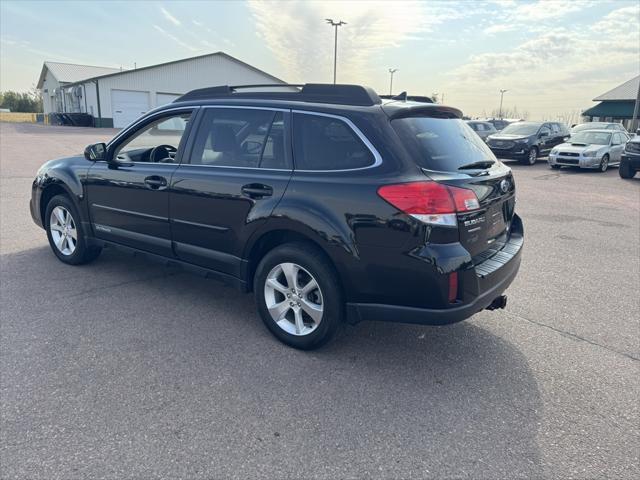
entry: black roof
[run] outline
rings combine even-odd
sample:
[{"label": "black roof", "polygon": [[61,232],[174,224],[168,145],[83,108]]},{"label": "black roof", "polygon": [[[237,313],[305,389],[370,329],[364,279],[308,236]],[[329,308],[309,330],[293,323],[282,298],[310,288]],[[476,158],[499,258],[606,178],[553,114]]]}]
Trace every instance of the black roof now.
[{"label": "black roof", "polygon": [[[204,100],[238,98],[262,100],[283,100],[316,103],[323,103],[362,106],[373,106],[381,103],[381,99],[373,89],[359,85],[335,84],[262,84],[263,85],[219,86],[199,89],[191,91],[178,98],[173,102],[183,102],[197,100]],[[283,91],[254,91],[261,88],[274,89],[283,89]]]},{"label": "black roof", "polygon": [[[290,108],[293,101],[323,111],[336,111],[355,110],[366,111],[373,107],[380,109],[391,119],[417,116],[424,116],[444,118],[462,118],[462,112],[455,108],[433,103],[424,102],[421,97],[419,101],[408,100],[409,96],[383,101],[373,89],[361,85],[327,84],[268,84],[266,85],[218,86],[194,90],[179,97],[170,105],[182,104],[186,106],[213,104],[237,105],[250,103],[257,106],[285,108]],[[167,104],[159,109],[168,108]],[[266,88],[271,91],[259,91]]]}]

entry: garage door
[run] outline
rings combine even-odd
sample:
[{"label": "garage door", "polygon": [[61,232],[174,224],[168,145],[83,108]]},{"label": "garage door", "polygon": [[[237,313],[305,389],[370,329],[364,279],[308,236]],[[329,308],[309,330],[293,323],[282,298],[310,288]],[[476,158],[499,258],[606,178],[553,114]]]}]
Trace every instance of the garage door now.
[{"label": "garage door", "polygon": [[149,110],[149,92],[122,90],[112,90],[111,95],[113,122],[115,128],[123,128],[133,122]]},{"label": "garage door", "polygon": [[161,106],[172,102],[181,95],[177,94],[161,93],[157,93],[156,96],[156,106]]}]

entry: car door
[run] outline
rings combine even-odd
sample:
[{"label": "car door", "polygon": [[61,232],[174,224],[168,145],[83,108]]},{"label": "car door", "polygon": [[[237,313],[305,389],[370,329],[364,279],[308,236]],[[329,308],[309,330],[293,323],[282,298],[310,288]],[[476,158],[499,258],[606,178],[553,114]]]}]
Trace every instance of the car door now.
[{"label": "car door", "polygon": [[540,129],[538,133],[538,143],[540,154],[547,153],[553,148],[553,142],[554,142],[551,130],[548,124],[543,124]]},{"label": "car door", "polygon": [[292,160],[289,135],[289,111],[276,108],[212,106],[202,109],[191,151],[173,175],[169,200],[172,236],[174,251],[181,260],[202,266],[236,277],[241,277],[243,248],[249,238],[267,219],[283,195],[292,174]]},{"label": "car door", "polygon": [[96,162],[89,170],[86,180],[86,188],[90,217],[94,234],[98,238],[157,254],[172,256],[170,229],[168,217],[168,187],[181,159],[188,134],[193,108],[168,111],[151,116],[118,135],[107,147],[107,161]]},{"label": "car door", "polygon": [[621,157],[627,138],[624,134],[620,133],[614,133],[613,135],[612,142],[610,152],[610,158],[612,163],[617,163],[621,161]]}]

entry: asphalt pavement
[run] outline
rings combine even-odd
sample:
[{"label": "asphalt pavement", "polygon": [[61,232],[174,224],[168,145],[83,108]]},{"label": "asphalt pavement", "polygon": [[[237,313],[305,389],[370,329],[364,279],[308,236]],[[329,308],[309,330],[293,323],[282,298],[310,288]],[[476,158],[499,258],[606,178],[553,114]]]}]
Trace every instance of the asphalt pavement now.
[{"label": "asphalt pavement", "polygon": [[28,209],[31,182],[39,165],[48,159],[80,152],[86,144],[112,137],[114,130],[0,124],[0,474],[6,479],[169,478],[437,478],[507,479],[520,478],[636,478],[640,477],[640,180],[621,180],[615,168],[605,173],[549,168],[543,159],[534,166],[513,165],[518,192],[517,209],[525,224],[525,250],[520,274],[508,291],[507,310],[480,313],[469,320],[449,327],[427,327],[367,322],[347,327],[333,343],[318,351],[300,352],[276,342],[257,316],[253,298],[213,281],[108,249],[89,266],[65,266],[50,252],[45,233],[32,223]]}]

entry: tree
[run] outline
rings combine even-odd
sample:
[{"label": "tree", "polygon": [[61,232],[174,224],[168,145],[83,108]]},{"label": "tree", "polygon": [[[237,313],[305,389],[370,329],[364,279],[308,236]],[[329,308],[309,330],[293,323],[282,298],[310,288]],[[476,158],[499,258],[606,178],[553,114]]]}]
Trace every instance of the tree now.
[{"label": "tree", "polygon": [[43,111],[42,98],[40,92],[33,88],[30,92],[20,92],[10,91],[0,92],[0,108],[11,110],[13,112],[38,113]]},{"label": "tree", "polygon": [[[529,117],[529,112],[525,110],[526,111],[519,111],[517,106],[512,107],[502,107],[502,118],[506,118],[527,120]],[[494,109],[491,113],[491,117],[496,118],[500,118],[500,113],[499,109]]]}]

